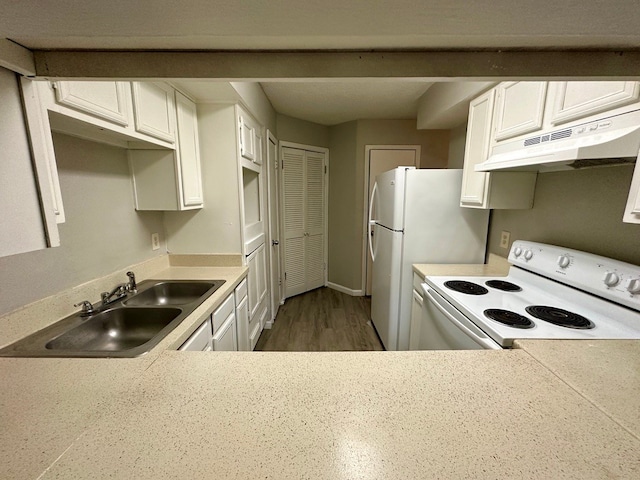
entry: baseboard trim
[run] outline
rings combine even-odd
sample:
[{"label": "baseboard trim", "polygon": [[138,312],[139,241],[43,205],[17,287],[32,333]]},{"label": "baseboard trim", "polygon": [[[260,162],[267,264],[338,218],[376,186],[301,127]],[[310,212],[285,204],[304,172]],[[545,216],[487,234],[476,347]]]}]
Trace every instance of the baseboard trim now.
[{"label": "baseboard trim", "polygon": [[364,291],[362,290],[354,290],[328,281],[327,286],[328,287],[341,292],[347,294],[351,296],[364,296]]},{"label": "baseboard trim", "polygon": [[265,322],[264,329],[271,329],[273,325],[274,321],[275,320],[270,320]]}]

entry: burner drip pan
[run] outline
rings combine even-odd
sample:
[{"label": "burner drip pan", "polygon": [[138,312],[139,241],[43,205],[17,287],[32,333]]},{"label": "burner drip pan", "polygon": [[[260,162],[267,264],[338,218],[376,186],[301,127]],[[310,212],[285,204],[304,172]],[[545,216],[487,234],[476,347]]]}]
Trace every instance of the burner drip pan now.
[{"label": "burner drip pan", "polygon": [[492,288],[508,292],[515,292],[522,291],[521,287],[513,283],[501,280],[490,280],[485,282],[486,285]]},{"label": "burner drip pan", "polygon": [[577,329],[589,329],[594,328],[595,325],[588,319],[578,314],[555,307],[547,306],[536,305],[526,307],[525,310],[534,317],[562,327]]},{"label": "burner drip pan", "polygon": [[484,315],[490,319],[511,327],[525,329],[532,328],[535,326],[533,321],[526,317],[517,313],[508,310],[496,309],[488,309],[484,311]]},{"label": "burner drip pan", "polygon": [[483,295],[488,293],[488,290],[484,287],[480,285],[470,282],[466,281],[457,281],[447,281],[443,284],[450,289],[462,293],[472,295]]}]

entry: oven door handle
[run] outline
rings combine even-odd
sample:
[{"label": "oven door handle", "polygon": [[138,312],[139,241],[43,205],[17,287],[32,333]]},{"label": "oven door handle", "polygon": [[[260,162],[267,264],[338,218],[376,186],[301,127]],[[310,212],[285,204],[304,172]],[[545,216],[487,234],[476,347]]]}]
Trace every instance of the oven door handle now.
[{"label": "oven door handle", "polygon": [[485,334],[476,326],[478,332],[474,332],[458,320],[442,306],[434,296],[431,289],[424,284],[423,290],[428,300],[448,319],[465,334],[477,343],[487,349],[497,350],[503,348]]}]

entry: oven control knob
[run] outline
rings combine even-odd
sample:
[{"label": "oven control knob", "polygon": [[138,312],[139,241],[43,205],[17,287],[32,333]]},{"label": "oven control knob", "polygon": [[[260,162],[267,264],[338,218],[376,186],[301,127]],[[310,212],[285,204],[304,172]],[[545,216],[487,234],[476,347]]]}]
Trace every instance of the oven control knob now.
[{"label": "oven control knob", "polygon": [[620,278],[616,273],[612,272],[606,272],[603,279],[604,284],[608,287],[613,287],[620,283]]},{"label": "oven control knob", "polygon": [[633,294],[640,293],[640,278],[636,278],[634,279],[630,279],[627,281],[626,288],[629,293],[633,295]]},{"label": "oven control knob", "polygon": [[570,265],[571,258],[567,255],[560,255],[558,258],[557,262],[558,266],[559,266],[564,269]]},{"label": "oven control knob", "polygon": [[520,247],[516,247],[514,250],[514,255],[516,258],[519,257],[522,253],[522,248]]},{"label": "oven control knob", "polygon": [[524,257],[526,260],[530,260],[533,256],[533,251],[531,250],[526,250],[524,253]]}]

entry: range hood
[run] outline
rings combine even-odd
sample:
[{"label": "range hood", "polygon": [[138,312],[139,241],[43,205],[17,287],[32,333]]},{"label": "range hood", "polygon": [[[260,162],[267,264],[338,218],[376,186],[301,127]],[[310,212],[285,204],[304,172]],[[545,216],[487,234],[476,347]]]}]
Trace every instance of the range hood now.
[{"label": "range hood", "polygon": [[569,170],[596,166],[635,163],[640,150],[640,109],[614,116],[603,117],[589,122],[562,128],[547,129],[530,137],[497,145],[492,149],[489,158],[483,163],[476,165],[475,170],[483,172],[496,171],[550,171]]}]

